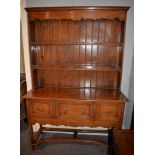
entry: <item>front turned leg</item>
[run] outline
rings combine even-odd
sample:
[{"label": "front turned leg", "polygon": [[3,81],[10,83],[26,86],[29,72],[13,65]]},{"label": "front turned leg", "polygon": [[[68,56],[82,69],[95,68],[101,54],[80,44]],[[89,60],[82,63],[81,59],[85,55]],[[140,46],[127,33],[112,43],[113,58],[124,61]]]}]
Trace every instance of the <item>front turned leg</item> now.
[{"label": "front turned leg", "polygon": [[112,155],[112,137],[113,139],[112,132],[113,128],[109,129],[108,130],[108,155]]},{"label": "front turned leg", "polygon": [[35,151],[36,147],[33,143],[32,148],[33,151],[34,149]]},{"label": "front turned leg", "polygon": [[32,125],[29,125],[29,134],[32,148],[32,150],[35,150],[36,146],[35,148],[34,141],[34,136],[33,129]]}]

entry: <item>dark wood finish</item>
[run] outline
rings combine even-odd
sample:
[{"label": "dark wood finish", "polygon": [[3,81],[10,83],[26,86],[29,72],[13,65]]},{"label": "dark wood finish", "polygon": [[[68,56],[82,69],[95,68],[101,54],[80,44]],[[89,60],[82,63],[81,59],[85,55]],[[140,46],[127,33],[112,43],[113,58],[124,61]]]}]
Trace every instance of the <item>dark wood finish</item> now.
[{"label": "dark wood finish", "polygon": [[[37,142],[37,140],[42,131],[46,129],[42,126],[36,135],[33,134],[32,125],[38,123],[42,125],[47,124],[77,126],[85,126],[96,127],[98,126],[112,128],[121,128],[122,124],[124,109],[127,98],[122,94],[120,90],[122,73],[125,24],[128,7],[59,7],[55,8],[27,8],[28,15],[29,31],[30,59],[32,82],[33,87],[24,97],[27,101],[30,136],[33,149],[35,149],[35,146],[44,142],[53,141],[58,139],[47,138]],[[79,131],[74,130],[74,137],[77,137],[77,132]],[[79,141],[83,139],[74,138],[74,140]],[[64,139],[62,137],[59,141]]]},{"label": "dark wood finish", "polygon": [[119,155],[134,155],[134,131],[132,130],[115,130],[117,129],[113,130],[113,142],[114,154]]}]

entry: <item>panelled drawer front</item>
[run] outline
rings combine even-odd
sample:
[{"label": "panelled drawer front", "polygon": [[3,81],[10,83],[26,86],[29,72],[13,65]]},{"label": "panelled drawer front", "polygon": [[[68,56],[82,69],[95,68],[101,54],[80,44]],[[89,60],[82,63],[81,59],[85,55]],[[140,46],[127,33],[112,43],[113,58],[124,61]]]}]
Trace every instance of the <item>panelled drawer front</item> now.
[{"label": "panelled drawer front", "polygon": [[49,117],[53,116],[53,104],[51,102],[43,101],[30,101],[30,114],[31,116],[42,117]]},{"label": "panelled drawer front", "polygon": [[60,125],[65,124],[63,125],[68,125],[72,126],[76,125],[81,126],[92,126],[113,127],[121,127],[124,113],[124,109],[125,103],[123,102],[105,102],[77,101],[59,101],[55,100],[49,101],[40,100],[36,100],[34,101],[30,101],[29,104],[29,109],[28,109],[30,116],[34,119],[41,120],[44,122],[48,123],[48,122],[53,124]]},{"label": "panelled drawer front", "polygon": [[78,102],[66,101],[62,102],[64,101],[59,101],[57,104],[57,118],[76,120],[92,120],[93,114],[93,108],[92,104],[89,103],[91,102]]},{"label": "panelled drawer front", "polygon": [[122,102],[99,102],[101,103],[96,104],[96,123],[97,123],[103,126],[120,127],[122,126],[122,122],[124,113],[124,103]]}]

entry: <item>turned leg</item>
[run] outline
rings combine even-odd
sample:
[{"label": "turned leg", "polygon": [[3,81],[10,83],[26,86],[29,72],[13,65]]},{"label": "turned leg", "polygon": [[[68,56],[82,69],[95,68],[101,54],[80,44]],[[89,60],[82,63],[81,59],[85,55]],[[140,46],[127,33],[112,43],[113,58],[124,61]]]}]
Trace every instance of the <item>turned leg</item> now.
[{"label": "turned leg", "polygon": [[40,124],[40,129],[42,134],[42,124]]},{"label": "turned leg", "polygon": [[31,141],[32,150],[35,150],[34,139],[33,127],[31,122],[30,117],[29,108],[30,110],[29,106],[29,102],[27,99],[26,103],[27,115],[28,126],[29,132],[30,141]]},{"label": "turned leg", "polygon": [[32,125],[29,125],[29,134],[32,147],[33,150],[35,150],[34,139],[33,129]]},{"label": "turned leg", "polygon": [[74,133],[73,138],[77,138],[77,131],[74,131]]},{"label": "turned leg", "polygon": [[34,145],[32,145],[32,150],[35,150],[36,148],[36,146]]},{"label": "turned leg", "polygon": [[108,155],[112,155],[112,132],[113,128],[109,129],[108,130],[108,147],[109,145],[108,150]]}]

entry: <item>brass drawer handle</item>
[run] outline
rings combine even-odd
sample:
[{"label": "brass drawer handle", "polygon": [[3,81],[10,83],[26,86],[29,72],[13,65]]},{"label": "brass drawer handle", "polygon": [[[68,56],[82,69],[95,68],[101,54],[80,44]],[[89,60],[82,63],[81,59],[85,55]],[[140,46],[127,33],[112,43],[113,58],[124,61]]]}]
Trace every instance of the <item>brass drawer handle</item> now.
[{"label": "brass drawer handle", "polygon": [[81,114],[84,114],[85,113],[85,109],[81,108],[83,109],[80,109]]},{"label": "brass drawer handle", "polygon": [[68,110],[67,108],[64,108],[64,113],[67,114]]},{"label": "brass drawer handle", "polygon": [[42,109],[37,109],[37,111],[41,112],[45,111]]},{"label": "brass drawer handle", "polygon": [[110,117],[112,113],[113,112],[107,112],[105,113],[107,117]]}]

